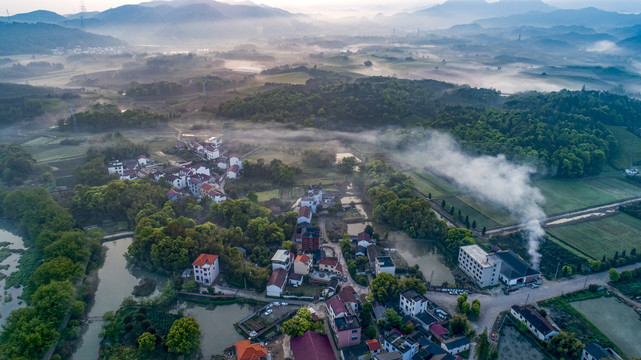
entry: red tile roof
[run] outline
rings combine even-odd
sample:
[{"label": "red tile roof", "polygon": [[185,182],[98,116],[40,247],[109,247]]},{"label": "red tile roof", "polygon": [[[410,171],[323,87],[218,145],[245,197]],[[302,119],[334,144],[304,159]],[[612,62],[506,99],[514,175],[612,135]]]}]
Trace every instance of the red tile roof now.
[{"label": "red tile roof", "polygon": [[290,343],[294,358],[294,360],[337,360],[333,352],[331,345],[327,336],[311,331],[307,331],[304,335],[292,339]]},{"label": "red tile roof", "polygon": [[333,298],[329,300],[326,303],[332,310],[335,316],[336,316],[342,313],[347,313],[347,310],[343,302],[338,298]]},{"label": "red tile roof", "polygon": [[324,257],[326,258],[322,258],[319,262],[320,265],[324,265],[334,267],[336,267],[339,263],[337,258]]},{"label": "red tile roof", "polygon": [[235,343],[237,358],[239,360],[258,360],[268,355],[267,350],[258,343],[254,344],[250,344],[250,340],[243,340]]},{"label": "red tile roof", "polygon": [[307,206],[304,206],[300,208],[298,217],[310,217],[312,212],[312,211],[311,207]]},{"label": "red tile roof", "polygon": [[434,323],[429,326],[429,331],[433,334],[437,336],[441,336],[445,334],[448,334],[448,330],[438,323]]},{"label": "red tile roof", "polygon": [[238,165],[234,165],[230,167],[229,171],[237,173],[239,171],[239,167]]},{"label": "red tile roof", "polygon": [[380,343],[375,339],[371,340],[367,340],[366,343],[368,345],[370,352],[373,352],[381,350]]},{"label": "red tile roof", "polygon": [[357,235],[358,242],[359,241],[364,241],[362,240],[368,241],[372,240],[369,234],[370,233],[362,232]]},{"label": "red tile roof", "polygon": [[273,285],[278,286],[276,287],[282,288],[285,283],[287,275],[287,271],[281,268],[277,268],[277,269],[273,271],[267,284],[267,287]]},{"label": "red tile roof", "polygon": [[346,286],[342,288],[342,289],[338,294],[339,298],[345,303],[356,303],[358,302],[354,288],[350,286]]},{"label": "red tile roof", "polygon": [[192,264],[194,266],[202,266],[206,264],[212,264],[218,259],[218,255],[205,254],[201,254]]},{"label": "red tile roof", "polygon": [[306,263],[310,260],[310,258],[309,256],[305,254],[301,254],[296,257],[295,262],[299,262]]}]

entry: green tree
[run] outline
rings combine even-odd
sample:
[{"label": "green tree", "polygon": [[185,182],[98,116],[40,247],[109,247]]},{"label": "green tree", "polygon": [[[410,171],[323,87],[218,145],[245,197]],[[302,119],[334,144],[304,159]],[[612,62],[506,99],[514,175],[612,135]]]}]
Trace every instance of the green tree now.
[{"label": "green tree", "polygon": [[614,268],[610,268],[609,271],[609,278],[611,282],[618,282],[621,277],[621,274]]},{"label": "green tree", "polygon": [[394,275],[387,273],[379,273],[370,285],[370,293],[374,300],[382,302],[396,301],[398,296],[398,282]]},{"label": "green tree", "polygon": [[148,332],[145,332],[139,336],[137,340],[138,347],[141,352],[146,353],[150,352],[154,350],[156,345],[156,337],[152,334]]},{"label": "green tree", "polygon": [[547,346],[548,350],[553,354],[561,358],[570,359],[575,359],[580,357],[584,344],[576,337],[574,333],[566,332],[561,330],[560,334],[553,336],[550,340]]},{"label": "green tree", "polygon": [[490,344],[488,338],[487,327],[481,334],[476,337],[476,344],[477,342],[475,353],[479,360],[487,360],[490,356]]},{"label": "green tree", "polygon": [[573,274],[573,270],[571,266],[569,265],[564,265],[562,268],[562,272],[564,276],[571,276]]},{"label": "green tree", "polygon": [[481,304],[479,300],[478,299],[474,299],[472,302],[470,316],[474,319],[478,319],[480,315],[481,308]]},{"label": "green tree", "polygon": [[318,330],[322,329],[322,322],[318,321],[313,323],[311,313],[309,309],[305,307],[303,307],[298,310],[296,315],[292,318],[284,322],[283,323],[281,329],[282,332],[292,337],[302,336],[306,331],[311,330]]},{"label": "green tree", "polygon": [[597,260],[590,262],[590,270],[594,272],[596,272],[600,271],[602,266],[602,262],[598,260]]},{"label": "green tree", "polygon": [[459,314],[455,314],[450,321],[449,325],[451,334],[466,334],[468,331],[471,325],[468,319],[465,315]]},{"label": "green tree", "polygon": [[40,319],[46,322],[50,322],[57,325],[62,321],[70,305],[74,299],[75,293],[75,289],[70,281],[53,281],[48,284],[41,286],[31,295],[31,304],[37,311]]},{"label": "green tree", "polygon": [[193,293],[197,293],[199,289],[199,285],[193,280],[187,280],[189,281],[185,281],[181,286],[182,290],[188,292]]},{"label": "green tree", "polygon": [[423,294],[427,292],[427,288],[425,284],[421,279],[414,277],[406,277],[398,281],[398,287],[399,293],[408,290],[414,290],[420,294]]},{"label": "green tree", "polygon": [[466,293],[462,293],[457,299],[457,310],[460,312],[462,312],[463,305],[466,301],[467,303],[468,295],[467,293]]},{"label": "green tree", "polygon": [[376,328],[374,325],[370,325],[366,327],[364,331],[364,335],[369,339],[373,339],[375,338],[377,333]]},{"label": "green tree", "polygon": [[190,354],[198,350],[200,342],[200,334],[199,325],[195,319],[191,317],[185,317],[175,321],[172,326],[167,336],[166,344],[170,352],[173,352],[185,354]]},{"label": "green tree", "polygon": [[352,173],[354,168],[354,167],[358,165],[358,163],[357,159],[353,156],[350,156],[343,158],[338,165],[339,172],[340,171],[344,173]]}]

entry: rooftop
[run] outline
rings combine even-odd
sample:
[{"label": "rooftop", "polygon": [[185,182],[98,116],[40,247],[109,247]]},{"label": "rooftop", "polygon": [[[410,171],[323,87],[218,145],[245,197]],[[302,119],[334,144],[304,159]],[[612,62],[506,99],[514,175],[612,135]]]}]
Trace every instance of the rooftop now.
[{"label": "rooftop", "polygon": [[358,302],[358,298],[356,293],[353,287],[351,286],[344,286],[338,294],[338,297],[345,303],[356,303]]},{"label": "rooftop", "polygon": [[235,343],[237,358],[239,360],[258,360],[262,358],[266,358],[268,354],[266,349],[262,345],[258,343],[254,344],[250,344],[250,340],[243,340]]},{"label": "rooftop", "polygon": [[587,345],[586,345],[584,349],[585,351],[593,357],[598,360],[612,358],[612,355],[607,352],[607,350],[600,345],[596,343],[591,343]]},{"label": "rooftop", "polygon": [[470,339],[464,336],[460,336],[462,337],[451,338],[444,341],[443,343],[449,350],[453,349],[470,344]]},{"label": "rooftop", "polygon": [[278,250],[277,250],[273,257],[271,259],[272,263],[273,262],[287,263],[290,257],[290,254],[288,250],[280,249]]},{"label": "rooftop", "polygon": [[380,256],[376,258],[376,260],[379,264],[380,267],[393,267],[394,265],[393,261],[392,261],[391,257],[387,256]]},{"label": "rooftop", "polygon": [[201,266],[210,265],[214,263],[218,258],[218,255],[205,254],[201,254],[192,264],[194,266]]},{"label": "rooftop", "polygon": [[334,257],[324,257],[326,258],[322,258],[319,262],[320,265],[324,265],[329,266],[336,267],[339,263],[338,259]]},{"label": "rooftop", "polygon": [[362,357],[364,353],[370,351],[366,343],[361,343],[356,345],[355,345],[344,348],[341,351],[343,360],[357,360]]},{"label": "rooftop", "polygon": [[307,206],[304,206],[300,208],[298,217],[310,217],[312,212],[312,211],[311,207]]},{"label": "rooftop", "polygon": [[505,250],[503,251],[499,251],[493,254],[492,256],[504,262],[501,266],[501,274],[502,274],[509,279],[512,279],[522,277],[527,277],[537,275],[541,273],[533,268],[512,251]]},{"label": "rooftop", "polygon": [[332,309],[332,311],[336,316],[342,313],[347,313],[347,310],[344,304],[340,299],[336,297],[326,301],[327,306]]},{"label": "rooftop", "polygon": [[293,354],[294,360],[336,360],[336,358],[333,351],[328,337],[313,331],[307,331],[304,335],[291,339],[290,345]]},{"label": "rooftop", "polygon": [[287,276],[287,271],[281,268],[277,268],[277,269],[273,271],[267,284],[267,287],[274,285],[280,288],[282,288],[285,283]]},{"label": "rooftop", "polygon": [[480,264],[484,267],[489,267],[494,266],[495,261],[491,258],[487,256],[489,255],[482,249],[477,245],[475,244],[473,245],[460,246],[460,250],[465,252],[476,262]]},{"label": "rooftop", "polygon": [[311,259],[308,255],[304,254],[301,254],[296,257],[295,262],[299,262],[306,263]]},{"label": "rooftop", "polygon": [[521,314],[522,317],[526,320],[540,332],[545,335],[549,334],[550,332],[557,331],[556,327],[555,327],[532,306],[525,306],[513,305],[512,309]]},{"label": "rooftop", "polygon": [[426,312],[419,313],[416,317],[427,326],[431,326],[430,325],[438,322],[438,320],[433,316]]},{"label": "rooftop", "polygon": [[370,352],[374,352],[381,349],[380,343],[375,339],[371,340],[367,340],[366,343]]},{"label": "rooftop", "polygon": [[389,335],[385,338],[385,342],[392,344],[396,349],[402,353],[405,353],[411,349],[412,347],[409,340],[412,340],[409,338],[405,338],[397,333],[393,333]]},{"label": "rooftop", "polygon": [[410,289],[403,292],[399,295],[409,300],[416,302],[426,302],[427,298],[424,296],[415,291],[414,289]]},{"label": "rooftop", "polygon": [[361,326],[356,316],[348,315],[344,317],[337,318],[334,320],[335,324],[335,328],[339,331],[351,330],[354,329],[361,328]]},{"label": "rooftop", "polygon": [[429,331],[433,334],[437,336],[441,336],[445,335],[449,333],[448,330],[438,323],[434,323],[429,326]]},{"label": "rooftop", "polygon": [[374,355],[374,359],[379,360],[402,360],[403,358],[401,353],[397,351],[393,351],[395,352],[385,353],[381,353]]}]

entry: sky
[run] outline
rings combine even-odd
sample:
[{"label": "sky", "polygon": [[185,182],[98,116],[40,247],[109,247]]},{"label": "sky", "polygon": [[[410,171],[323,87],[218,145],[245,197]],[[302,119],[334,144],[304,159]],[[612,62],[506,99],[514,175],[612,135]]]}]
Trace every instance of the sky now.
[{"label": "sky", "polygon": [[[320,14],[342,16],[349,15],[372,16],[381,13],[388,15],[405,11],[411,11],[426,8],[444,2],[444,0],[397,0],[393,1],[385,0],[256,0],[255,3],[281,8],[293,12],[316,13]],[[38,10],[48,10],[63,14],[79,13],[83,2],[87,12],[101,11],[118,6],[143,2],[142,0],[4,0],[0,9],[5,16],[7,12],[11,15]],[[548,4],[562,8],[580,8],[590,6],[594,6],[607,10],[636,13],[641,12],[641,1],[635,0],[542,0]],[[231,3],[241,3],[247,0],[222,0]],[[485,0],[492,3],[497,0]]]}]

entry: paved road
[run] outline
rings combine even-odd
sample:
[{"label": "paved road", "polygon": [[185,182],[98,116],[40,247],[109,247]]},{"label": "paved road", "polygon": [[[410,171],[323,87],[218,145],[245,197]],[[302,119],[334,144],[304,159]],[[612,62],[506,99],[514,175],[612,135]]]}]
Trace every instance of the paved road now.
[{"label": "paved road", "polygon": [[[522,305],[526,303],[530,304],[558,296],[583,289],[592,284],[596,284],[605,285],[609,280],[609,275],[607,271],[585,276],[576,275],[568,279],[557,281],[548,281],[544,280],[541,286],[535,289],[525,287],[514,292],[509,295],[505,295],[501,292],[492,295],[480,294],[472,294],[468,296],[470,302],[474,299],[478,299],[481,303],[481,316],[477,321],[471,322],[477,333],[481,333],[485,327],[489,331],[500,312],[510,309],[511,305],[518,304]],[[442,307],[446,308],[452,314],[456,313],[456,302],[457,296],[446,294],[448,293],[428,292],[427,297]],[[640,267],[641,263],[638,263],[617,268],[618,271],[629,270]]]},{"label": "paved road", "polygon": [[[620,206],[641,201],[641,198],[635,198],[608,204],[594,207],[587,209],[569,212],[548,217],[540,220],[540,223],[544,226],[552,222],[564,219],[570,219],[578,216],[591,214],[594,213],[599,213],[604,211],[618,208]],[[486,231],[486,236],[491,236],[502,235],[517,232],[524,229],[526,225],[520,224],[497,228]]]}]

